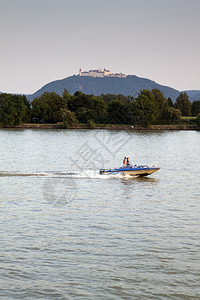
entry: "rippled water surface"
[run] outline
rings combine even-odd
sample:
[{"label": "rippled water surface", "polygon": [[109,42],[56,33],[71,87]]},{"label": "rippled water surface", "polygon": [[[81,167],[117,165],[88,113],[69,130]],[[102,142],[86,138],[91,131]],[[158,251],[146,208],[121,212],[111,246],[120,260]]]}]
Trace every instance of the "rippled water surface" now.
[{"label": "rippled water surface", "polygon": [[[0,277],[0,299],[155,299],[200,299],[200,177],[199,173],[200,159],[200,132],[192,131],[135,132],[96,130],[0,130]],[[99,168],[116,167],[121,165],[124,156],[131,156],[135,164],[158,164],[162,169],[148,177],[142,178],[134,178],[119,176],[101,176],[98,172]]]}]

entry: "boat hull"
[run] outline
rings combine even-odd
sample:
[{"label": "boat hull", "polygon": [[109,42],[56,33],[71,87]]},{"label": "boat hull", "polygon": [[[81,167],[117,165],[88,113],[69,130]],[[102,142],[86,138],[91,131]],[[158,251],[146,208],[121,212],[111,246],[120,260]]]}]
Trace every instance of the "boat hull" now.
[{"label": "boat hull", "polygon": [[154,173],[160,169],[159,167],[152,167],[144,166],[140,166],[138,167],[127,168],[111,169],[110,170],[102,169],[100,170],[100,174],[103,175],[114,175],[118,174],[122,175],[137,176],[146,176],[150,175]]}]

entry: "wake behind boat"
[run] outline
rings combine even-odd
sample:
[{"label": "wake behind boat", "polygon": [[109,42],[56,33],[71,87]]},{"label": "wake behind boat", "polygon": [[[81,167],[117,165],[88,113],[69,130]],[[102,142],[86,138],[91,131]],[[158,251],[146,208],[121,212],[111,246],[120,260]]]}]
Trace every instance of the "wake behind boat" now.
[{"label": "wake behind boat", "polygon": [[159,170],[160,168],[160,167],[143,165],[136,166],[138,165],[132,165],[129,163],[129,159],[124,158],[123,165],[123,166],[119,168],[107,169],[100,169],[99,173],[102,175],[114,175],[118,174],[122,175],[139,176],[147,176]]}]

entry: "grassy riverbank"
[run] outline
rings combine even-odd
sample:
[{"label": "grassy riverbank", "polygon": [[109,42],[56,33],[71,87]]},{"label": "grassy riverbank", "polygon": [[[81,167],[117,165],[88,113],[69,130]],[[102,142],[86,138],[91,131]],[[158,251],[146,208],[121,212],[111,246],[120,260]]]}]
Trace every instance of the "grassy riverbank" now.
[{"label": "grassy riverbank", "polygon": [[[117,130],[166,130],[200,130],[197,126],[198,125],[189,125],[185,124],[179,125],[152,125],[147,128],[146,127],[138,126],[125,125],[111,124],[95,124],[92,128],[87,124],[80,124],[69,127],[68,129],[96,129]],[[30,123],[26,123],[19,125],[11,127],[5,127],[8,128],[12,128],[33,129],[63,129],[63,123],[59,122],[61,123],[51,124],[44,124]]]}]

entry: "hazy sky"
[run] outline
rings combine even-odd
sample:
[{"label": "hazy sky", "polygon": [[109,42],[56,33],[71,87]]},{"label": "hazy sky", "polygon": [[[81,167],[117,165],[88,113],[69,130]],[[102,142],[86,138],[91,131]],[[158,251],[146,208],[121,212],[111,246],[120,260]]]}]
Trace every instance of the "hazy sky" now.
[{"label": "hazy sky", "polygon": [[79,68],[83,70],[106,68],[113,72],[120,72],[150,79],[162,84],[181,90],[194,89],[200,89],[200,0],[0,0],[0,92],[33,93],[47,83],[73,75],[78,74]]}]

